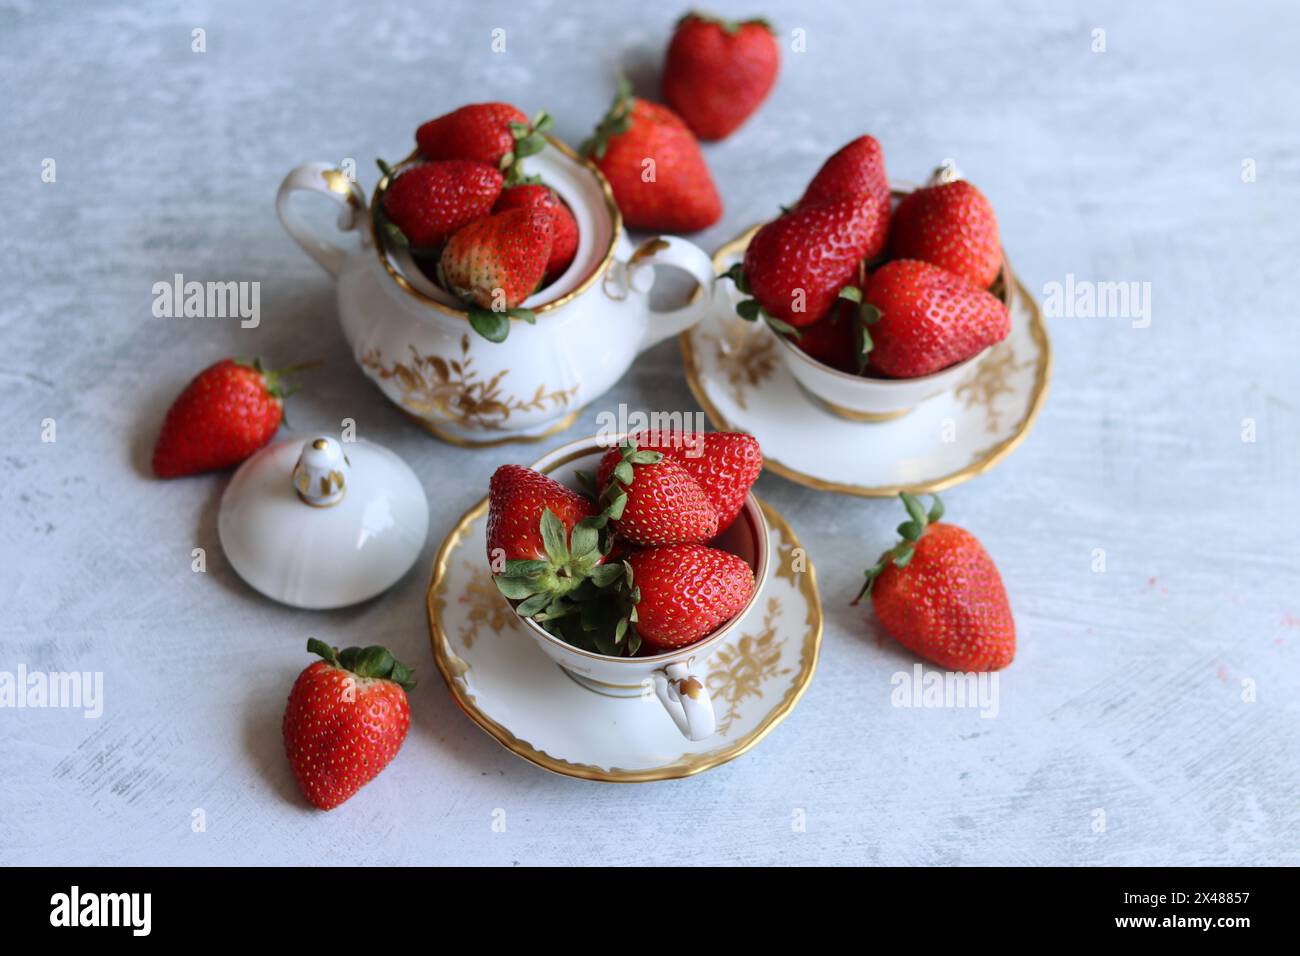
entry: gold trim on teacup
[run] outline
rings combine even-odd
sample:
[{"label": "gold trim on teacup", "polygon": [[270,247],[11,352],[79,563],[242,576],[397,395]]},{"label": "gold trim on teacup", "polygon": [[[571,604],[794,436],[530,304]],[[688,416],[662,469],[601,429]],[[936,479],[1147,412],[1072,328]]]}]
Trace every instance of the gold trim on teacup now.
[{"label": "gold trim on teacup", "polygon": [[905,416],[914,410],[914,406],[889,412],[874,413],[857,411],[834,403],[817,395],[810,390],[801,382],[796,379],[795,383],[808,398],[837,416],[851,421],[863,423],[882,423],[896,420]]},{"label": "gold trim on teacup", "polygon": [[[577,153],[559,139],[548,135],[546,139],[552,148],[587,168],[596,179],[604,197],[611,222],[611,232],[609,245],[600,262],[576,287],[558,298],[531,308],[532,313],[538,316],[567,304],[589,289],[608,268],[614,257],[616,248],[623,231],[622,217],[614,198],[611,186],[595,164]],[[375,207],[380,195],[387,187],[391,176],[385,175],[378,180],[369,205],[369,227],[373,245],[381,265],[401,290],[422,304],[433,308],[447,315],[468,319],[467,310],[446,304],[427,295],[414,287],[390,261],[385,245],[375,228]],[[392,168],[392,173],[396,175],[408,167],[422,161],[417,148]],[[510,321],[525,321],[512,316]]]},{"label": "gold trim on teacup", "polygon": [[[1015,274],[1004,254],[1003,268],[1000,278],[1004,285],[1005,302],[1011,307],[1015,295],[1022,299],[1029,311],[1029,332],[1038,349],[1032,395],[1029,409],[1009,437],[989,447],[974,461],[960,470],[931,481],[907,485],[865,486],[818,478],[764,455],[764,468],[795,483],[818,490],[875,498],[895,497],[899,492],[926,493],[942,491],[985,473],[1007,457],[1027,436],[1043,407],[1050,383],[1053,360],[1050,342],[1039,305]],[[686,330],[678,336],[688,387],[715,429],[722,430],[744,430],[728,422],[709,397],[700,376],[699,366],[691,338],[692,330]],[[721,272],[726,261],[743,253],[762,224],[757,224],[719,248],[713,256],[715,271]]]},{"label": "gold trim on teacup", "polygon": [[[685,753],[671,763],[644,770],[629,770],[576,763],[554,757],[521,738],[483,712],[466,686],[464,675],[470,668],[452,649],[449,637],[441,625],[441,594],[452,554],[471,528],[489,510],[486,497],[465,512],[439,548],[426,598],[431,644],[436,665],[459,707],[482,729],[510,751],[536,765],[557,774],[609,783],[637,783],[680,778],[703,772],[743,755],[763,740],[794,709],[809,685],[818,661],[823,628],[822,612],[814,568],[810,560],[802,574],[778,576],[791,578],[807,604],[806,630],[799,652],[800,668],[780,701],[749,734],[720,751]],[[767,526],[777,531],[782,552],[802,547],[782,514],[755,496]]]}]

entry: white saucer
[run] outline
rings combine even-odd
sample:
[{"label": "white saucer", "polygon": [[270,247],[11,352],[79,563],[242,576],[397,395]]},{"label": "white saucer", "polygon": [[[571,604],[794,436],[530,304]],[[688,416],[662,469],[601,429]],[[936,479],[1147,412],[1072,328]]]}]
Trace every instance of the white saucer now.
[{"label": "white saucer", "polygon": [[764,595],[737,629],[736,639],[720,647],[709,661],[706,683],[718,718],[718,734],[698,743],[686,742],[652,692],[645,699],[609,697],[579,685],[546,656],[525,633],[492,582],[485,558],[486,498],[463,516],[439,550],[427,598],[433,656],[452,694],[465,713],[506,748],[537,765],[560,774],[608,782],[643,782],[688,776],[727,762],[755,746],[792,711],[814,675],[822,632],[821,608],[812,565],[795,572],[797,540],[786,521],[766,503],[761,504],[770,529],[771,560]]},{"label": "white saucer", "polygon": [[[994,467],[1026,437],[1045,399],[1051,372],[1050,344],[1038,304],[1012,274],[1012,332],[980,364],[967,383],[924,402],[903,417],[885,422],[854,422],[829,411],[800,388],[782,360],[774,334],[764,325],[739,320],[733,309],[740,297],[731,282],[719,282],[714,312],[679,338],[689,387],[716,429],[747,431],[763,446],[764,468],[808,487],[867,497],[893,497],[901,490],[933,492],[957,485]],[[741,258],[758,226],[719,249],[714,259],[719,275]]]}]

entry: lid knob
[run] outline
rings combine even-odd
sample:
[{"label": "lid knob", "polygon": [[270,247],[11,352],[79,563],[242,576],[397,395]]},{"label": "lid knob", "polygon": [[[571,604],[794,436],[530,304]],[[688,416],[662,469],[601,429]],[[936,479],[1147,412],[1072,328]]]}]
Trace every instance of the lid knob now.
[{"label": "lid knob", "polygon": [[337,504],[345,495],[351,466],[338,440],[326,437],[318,437],[305,443],[293,471],[292,480],[299,497],[306,503],[315,507],[327,507]]}]

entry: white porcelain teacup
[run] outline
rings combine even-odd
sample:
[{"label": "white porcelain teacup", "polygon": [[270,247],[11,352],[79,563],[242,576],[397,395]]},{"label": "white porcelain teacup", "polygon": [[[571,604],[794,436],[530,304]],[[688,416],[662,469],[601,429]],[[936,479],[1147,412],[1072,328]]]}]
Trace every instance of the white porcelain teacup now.
[{"label": "white porcelain teacup", "polygon": [[[328,163],[308,163],[291,171],[280,186],[275,207],[283,225],[304,250],[336,279],[340,320],[357,362],[384,393],[436,436],[457,444],[494,444],[504,440],[542,438],[570,425],[582,407],[614,385],[641,351],[688,328],[707,313],[713,298],[714,276],[711,258],[692,243],[674,236],[653,237],[632,248],[608,183],[595,167],[552,138],[547,149],[528,160],[530,170],[554,188],[572,210],[580,231],[579,249],[566,273],[522,303],[536,315],[536,325],[514,317],[505,342],[491,343],[471,330],[464,306],[425,277],[408,255],[377,239],[372,208],[389,177],[380,180],[369,208],[360,186]],[[320,236],[291,204],[292,195],[302,190],[328,195],[340,204],[339,230],[359,232],[359,242]],[[649,293],[656,265],[684,269],[701,291],[681,310],[652,310]],[[413,155],[397,167],[398,172],[418,159]]]},{"label": "white porcelain teacup", "polygon": [[[783,335],[772,332],[778,343],[778,350],[786,366],[803,391],[819,404],[839,417],[859,422],[882,422],[900,418],[928,399],[954,390],[972,376],[980,362],[987,356],[992,347],[986,348],[975,355],[930,375],[907,379],[876,378],[844,372],[816,360]],[[1015,284],[1004,258],[1003,268],[990,291],[1010,308],[1012,304],[1011,291]],[[901,197],[916,187],[910,185],[894,184],[893,191],[895,206]]]},{"label": "white porcelain teacup", "polygon": [[[755,575],[755,589],[744,609],[703,640],[672,652],[627,658],[604,655],[574,647],[527,618],[518,619],[539,647],[576,682],[592,691],[614,697],[638,699],[653,691],[682,734],[692,741],[705,740],[715,732],[715,716],[705,680],[707,660],[737,633],[739,625],[760,597],[768,570],[768,527],[759,504],[751,492],[734,524],[709,545],[738,555],[748,563]],[[600,458],[619,437],[597,436],[576,441],[551,452],[530,466],[571,487],[579,487],[575,474],[580,470],[594,473]]]}]

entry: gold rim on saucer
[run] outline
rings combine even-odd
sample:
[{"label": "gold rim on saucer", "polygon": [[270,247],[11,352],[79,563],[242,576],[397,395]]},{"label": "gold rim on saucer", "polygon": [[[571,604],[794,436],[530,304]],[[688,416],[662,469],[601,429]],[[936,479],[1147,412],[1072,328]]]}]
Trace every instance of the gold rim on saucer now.
[{"label": "gold rim on saucer", "polygon": [[[919,493],[937,492],[953,487],[988,471],[1010,454],[1027,436],[1038,416],[1045,401],[1050,382],[1053,360],[1050,342],[1039,306],[1004,258],[1004,273],[1007,284],[1029,309],[1029,333],[1038,347],[1032,397],[1027,411],[1010,436],[987,449],[978,459],[957,471],[927,482],[906,485],[868,486],[830,481],[807,474],[764,454],[764,469],[806,487],[861,497],[884,498],[897,496],[900,491]],[[709,398],[700,377],[699,367],[691,339],[692,329],[687,329],[678,336],[688,387],[715,429],[726,431],[745,430],[726,419]],[[721,273],[728,261],[744,252],[762,224],[757,224],[719,248],[713,258],[716,273]]]},{"label": "gold rim on saucer", "polygon": [[[805,572],[788,575],[807,602],[806,632],[799,650],[800,668],[780,701],[750,733],[721,750],[686,754],[669,763],[644,770],[610,769],[563,760],[538,749],[483,712],[463,679],[470,666],[456,654],[441,624],[441,609],[446,599],[440,595],[451,557],[473,524],[487,513],[488,502],[485,497],[463,515],[443,542],[436,557],[426,601],[433,655],[436,665],[459,707],[482,729],[510,751],[533,764],[560,775],[611,783],[638,783],[681,778],[703,772],[741,756],[762,741],[792,711],[808,687],[817,664],[823,628],[821,606],[813,565],[809,560]],[[785,519],[774,508],[755,496],[771,529],[777,531],[781,553],[802,546]]]}]

